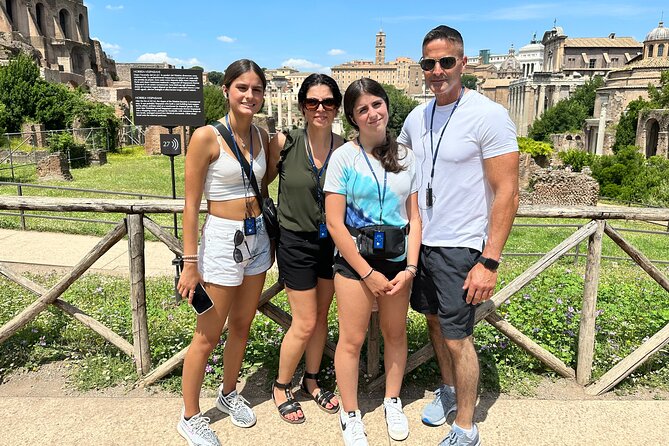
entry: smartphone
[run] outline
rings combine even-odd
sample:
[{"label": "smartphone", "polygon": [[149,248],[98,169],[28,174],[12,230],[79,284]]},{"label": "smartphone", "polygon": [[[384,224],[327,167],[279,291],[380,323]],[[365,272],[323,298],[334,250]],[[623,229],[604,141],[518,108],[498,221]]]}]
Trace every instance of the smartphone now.
[{"label": "smartphone", "polygon": [[[192,305],[196,313],[199,315],[203,314],[209,310],[214,306],[213,302],[200,282],[198,283],[195,289],[192,301]],[[180,261],[179,266],[179,270],[182,271],[183,269],[183,261]],[[175,278],[175,283],[178,283],[178,278],[179,277]]]},{"label": "smartphone", "polygon": [[192,305],[196,313],[199,315],[203,314],[209,310],[214,306],[213,302],[200,282],[198,283],[195,289],[192,301]]}]

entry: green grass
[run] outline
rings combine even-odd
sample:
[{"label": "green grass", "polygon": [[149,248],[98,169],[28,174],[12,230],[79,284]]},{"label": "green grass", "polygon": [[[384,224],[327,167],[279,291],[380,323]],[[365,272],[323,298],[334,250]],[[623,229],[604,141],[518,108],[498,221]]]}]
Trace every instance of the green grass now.
[{"label": "green grass", "polygon": [[[168,156],[159,155],[147,156],[141,146],[122,147],[119,153],[108,153],[108,163],[103,166],[96,166],[71,170],[73,180],[40,182],[40,185],[134,193],[172,197],[172,189],[170,160]],[[112,228],[112,224],[45,219],[27,217],[27,229],[40,231],[61,232],[102,236]],[[119,200],[135,199],[139,197],[121,196],[117,195],[23,187],[23,196],[89,198],[107,198]],[[26,212],[26,214],[35,214],[51,216],[66,216],[71,218],[90,219],[120,222],[126,215],[111,213],[76,212],[57,213],[53,212]],[[184,197],[184,156],[174,156],[176,193],[177,197]],[[37,183],[35,166],[21,167],[15,171],[16,182]],[[13,229],[20,229],[20,217],[0,216],[0,228]],[[173,214],[149,214],[150,218],[165,227],[173,227]],[[17,186],[4,186],[0,185],[0,195],[18,195]],[[9,170],[0,170],[0,181],[12,181]],[[270,185],[270,193],[276,198],[277,181]],[[181,214],[177,214],[177,224],[181,228]]]}]

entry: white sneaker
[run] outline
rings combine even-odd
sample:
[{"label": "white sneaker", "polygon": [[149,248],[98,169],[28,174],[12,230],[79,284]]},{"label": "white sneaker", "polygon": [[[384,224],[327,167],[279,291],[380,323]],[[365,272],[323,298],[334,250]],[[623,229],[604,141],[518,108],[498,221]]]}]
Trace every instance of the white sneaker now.
[{"label": "white sneaker", "polygon": [[393,440],[398,441],[404,440],[408,437],[409,433],[408,419],[403,412],[402,403],[400,397],[393,397],[391,398],[384,398],[383,406],[389,435]]},{"label": "white sneaker", "polygon": [[221,444],[215,433],[211,429],[209,425],[210,420],[208,417],[204,417],[199,413],[195,415],[188,420],[184,419],[184,410],[182,409],[180,420],[177,426],[177,430],[182,437],[188,442],[189,446],[221,446]]},{"label": "white sneaker", "polygon": [[256,416],[250,406],[248,401],[240,395],[234,390],[226,396],[223,395],[223,384],[219,388],[218,397],[216,401],[216,407],[221,411],[230,415],[230,417],[232,424],[238,427],[247,428],[254,426],[256,423]]},{"label": "white sneaker", "polygon": [[342,408],[340,411],[340,427],[343,437],[345,446],[368,446],[368,442],[363,423],[361,418],[361,414],[359,410],[349,412],[345,412]]}]

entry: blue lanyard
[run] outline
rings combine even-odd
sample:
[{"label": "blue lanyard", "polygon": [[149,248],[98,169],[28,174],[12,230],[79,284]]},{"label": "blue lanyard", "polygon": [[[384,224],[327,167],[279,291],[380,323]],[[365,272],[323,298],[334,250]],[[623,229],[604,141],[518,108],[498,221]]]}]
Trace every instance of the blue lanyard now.
[{"label": "blue lanyard", "polygon": [[[229,116],[226,114],[225,118],[226,120],[227,127],[230,132],[232,138],[233,144],[233,148],[237,156],[241,159],[242,157],[241,151],[239,149],[233,132],[232,131],[229,121]],[[250,154],[250,163],[249,161],[250,169],[250,175],[253,175],[253,163],[254,159],[253,150],[253,138],[251,128],[250,130],[250,148],[249,152]],[[246,187],[246,176],[244,170],[240,162],[240,166],[242,171],[242,177],[245,189],[249,190],[247,185]],[[249,176],[249,185],[251,180]]]},{"label": "blue lanyard", "polygon": [[384,169],[384,177],[383,196],[381,190],[380,183],[371,164],[362,144],[360,142],[359,137],[357,140],[358,145],[361,147],[363,155],[369,167],[376,182],[377,186],[378,195],[380,206],[380,211],[379,224],[383,224],[382,215],[383,217],[383,206],[385,199],[387,187],[387,170]]},{"label": "blue lanyard", "polygon": [[311,166],[313,172],[315,177],[317,193],[317,198],[319,207],[322,213],[324,208],[322,188],[320,182],[321,177],[327,168],[329,161],[331,155],[333,151],[333,135],[331,132],[330,148],[327,156],[321,168],[319,170],[316,166],[311,147],[310,148],[308,135],[306,127],[304,131],[305,136],[305,140],[308,156]]},{"label": "blue lanyard", "polygon": [[442,130],[437,144],[436,151],[435,151],[433,143],[433,122],[437,104],[435,99],[434,105],[432,110],[430,124],[430,145],[432,157],[432,164],[430,178],[430,183],[431,185],[434,176],[435,166],[438,153],[443,136],[446,129],[460,101],[463,96],[465,88],[462,87],[460,94],[452,109],[450,114]]}]

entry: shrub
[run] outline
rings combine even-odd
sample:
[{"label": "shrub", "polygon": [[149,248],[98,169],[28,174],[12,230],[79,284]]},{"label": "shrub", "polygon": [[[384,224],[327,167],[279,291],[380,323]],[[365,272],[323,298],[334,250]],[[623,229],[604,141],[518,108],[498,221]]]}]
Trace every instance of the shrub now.
[{"label": "shrub", "polygon": [[549,143],[541,141],[536,141],[532,139],[524,137],[517,137],[518,145],[520,152],[530,154],[534,158],[542,156],[549,156],[552,154],[553,150],[552,146]]},{"label": "shrub", "polygon": [[59,133],[52,135],[49,139],[49,151],[52,153],[60,152],[66,154],[70,160],[72,167],[82,167],[86,165],[86,151],[84,145],[76,142],[73,136],[69,133]]},{"label": "shrub", "polygon": [[586,152],[574,149],[570,149],[570,150],[558,153],[559,158],[563,161],[565,165],[569,165],[574,172],[580,172],[584,166],[592,167],[596,159],[596,155]]}]

